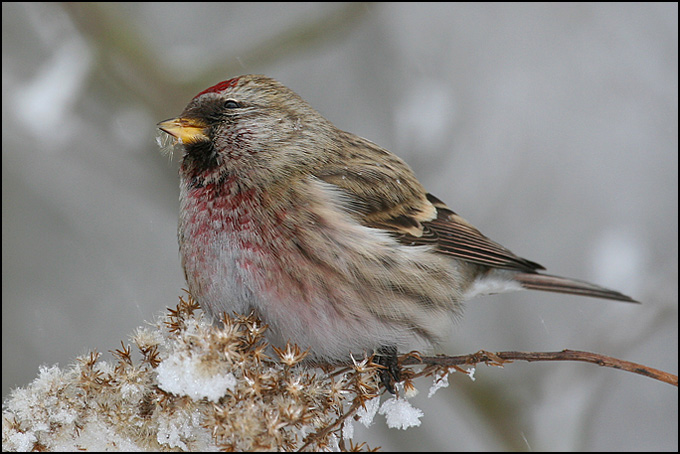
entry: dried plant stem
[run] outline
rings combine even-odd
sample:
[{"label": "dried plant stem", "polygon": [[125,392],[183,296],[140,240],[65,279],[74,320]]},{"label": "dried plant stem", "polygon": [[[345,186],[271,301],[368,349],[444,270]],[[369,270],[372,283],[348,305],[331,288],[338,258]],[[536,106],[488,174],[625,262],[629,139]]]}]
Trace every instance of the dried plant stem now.
[{"label": "dried plant stem", "polygon": [[419,357],[415,355],[405,356],[401,361],[401,366],[422,364],[429,366],[448,366],[473,365],[483,362],[489,365],[501,365],[514,361],[578,361],[592,363],[605,367],[623,370],[652,378],[678,387],[678,376],[643,365],[595,353],[565,349],[557,352],[522,352],[510,351],[493,353],[482,350],[472,354],[456,356],[439,356]]},{"label": "dried plant stem", "polygon": [[355,415],[358,410],[362,407],[363,403],[362,399],[355,399],[351,407],[341,416],[331,424],[315,433],[311,434],[306,440],[306,443],[297,451],[301,452],[318,440],[324,438],[333,431],[338,429],[346,419]]}]

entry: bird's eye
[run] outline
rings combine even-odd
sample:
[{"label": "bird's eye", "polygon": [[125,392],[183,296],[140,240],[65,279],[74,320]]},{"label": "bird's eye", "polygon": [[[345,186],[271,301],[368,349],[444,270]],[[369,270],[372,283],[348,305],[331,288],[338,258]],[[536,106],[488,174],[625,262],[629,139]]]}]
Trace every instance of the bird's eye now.
[{"label": "bird's eye", "polygon": [[224,108],[231,109],[237,108],[241,107],[240,103],[239,103],[236,101],[229,99],[224,102]]}]

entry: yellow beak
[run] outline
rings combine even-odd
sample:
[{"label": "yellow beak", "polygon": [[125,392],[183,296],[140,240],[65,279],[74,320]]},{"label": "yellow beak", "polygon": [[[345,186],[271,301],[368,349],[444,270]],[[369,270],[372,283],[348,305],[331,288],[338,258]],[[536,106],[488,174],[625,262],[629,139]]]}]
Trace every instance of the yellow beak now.
[{"label": "yellow beak", "polygon": [[207,131],[208,127],[203,121],[193,118],[180,118],[176,118],[160,122],[157,126],[163,131],[178,139],[180,143],[186,143],[195,142],[208,139]]}]

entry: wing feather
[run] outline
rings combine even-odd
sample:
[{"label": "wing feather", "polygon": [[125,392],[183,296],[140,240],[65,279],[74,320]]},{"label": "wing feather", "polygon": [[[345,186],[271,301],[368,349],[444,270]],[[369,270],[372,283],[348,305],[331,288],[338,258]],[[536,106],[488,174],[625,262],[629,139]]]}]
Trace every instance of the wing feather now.
[{"label": "wing feather", "polygon": [[369,141],[349,133],[339,131],[345,144],[352,144],[338,151],[337,159],[311,170],[314,175],[324,181],[336,186],[348,194],[360,222],[364,225],[388,231],[405,245],[433,245],[438,252],[454,258],[490,267],[532,272],[544,269],[540,264],[519,257],[506,248],[491,240],[445,205],[442,201],[427,192],[418,181],[409,166],[401,159]]}]

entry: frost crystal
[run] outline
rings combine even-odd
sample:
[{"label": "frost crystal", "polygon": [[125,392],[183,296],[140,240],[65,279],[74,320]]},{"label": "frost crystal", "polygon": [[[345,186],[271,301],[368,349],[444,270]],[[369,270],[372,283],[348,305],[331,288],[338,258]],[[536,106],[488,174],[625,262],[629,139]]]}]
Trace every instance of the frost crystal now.
[{"label": "frost crystal", "polygon": [[365,408],[361,408],[357,411],[358,421],[366,427],[368,427],[372,424],[374,417],[378,411],[380,404],[380,397],[378,396],[364,403]]},{"label": "frost crystal", "polygon": [[403,430],[413,426],[420,426],[421,422],[420,419],[423,415],[422,411],[414,407],[406,400],[394,397],[385,401],[380,408],[379,413],[385,415],[387,424],[389,428],[399,428]]},{"label": "frost crystal", "polygon": [[348,419],[344,421],[342,431],[342,435],[343,439],[347,440],[351,440],[353,438],[354,434],[354,427],[351,420],[349,419]]},{"label": "frost crystal", "polygon": [[439,389],[449,387],[448,376],[448,372],[438,371],[435,375],[433,384],[430,389],[428,393],[428,398],[431,398]]},{"label": "frost crystal", "polygon": [[233,374],[217,371],[213,374],[207,374],[202,368],[202,361],[197,358],[186,357],[181,354],[175,354],[162,361],[156,369],[158,376],[158,386],[163,390],[180,396],[185,395],[197,399],[204,397],[216,403],[228,390],[233,390],[236,384],[236,380]]}]

